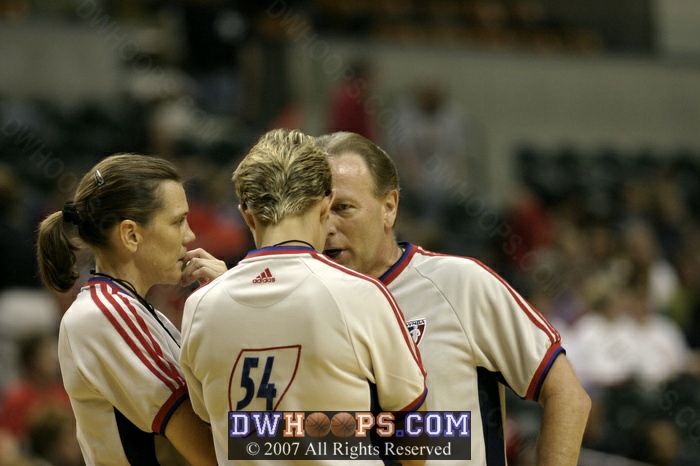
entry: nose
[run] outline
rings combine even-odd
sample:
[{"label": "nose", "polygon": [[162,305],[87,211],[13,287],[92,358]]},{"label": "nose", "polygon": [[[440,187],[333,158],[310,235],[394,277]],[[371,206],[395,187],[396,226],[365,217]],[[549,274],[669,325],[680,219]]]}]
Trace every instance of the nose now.
[{"label": "nose", "polygon": [[183,237],[183,244],[186,245],[190,243],[196,239],[196,236],[189,226],[189,224],[187,224],[185,233]]},{"label": "nose", "polygon": [[337,231],[336,228],[335,223],[333,220],[333,214],[330,214],[328,218],[326,224],[327,237],[330,237],[335,235]]}]

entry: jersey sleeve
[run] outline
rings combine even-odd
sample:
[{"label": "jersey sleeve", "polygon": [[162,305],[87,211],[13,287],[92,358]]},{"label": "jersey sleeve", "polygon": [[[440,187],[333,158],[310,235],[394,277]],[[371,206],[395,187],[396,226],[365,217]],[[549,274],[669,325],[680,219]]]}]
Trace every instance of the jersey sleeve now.
[{"label": "jersey sleeve", "polygon": [[[61,329],[64,355],[72,360],[75,371],[70,377],[80,377],[87,393],[72,394],[88,398],[97,394],[107,400],[138,428],[144,431],[163,434],[171,415],[188,394],[184,376],[179,366],[179,348],[160,324],[136,301],[107,287],[98,286],[91,289],[91,297],[98,310],[64,316]],[[73,380],[66,383],[76,385]]]},{"label": "jersey sleeve", "polygon": [[363,294],[358,291],[353,309],[347,313],[346,318],[358,358],[359,363],[370,381],[376,385],[378,399],[381,409],[385,411],[413,411],[422,404],[427,393],[425,381],[426,374],[421,361],[420,354],[407,329],[404,316],[390,292],[379,282],[368,282]]},{"label": "jersey sleeve", "polygon": [[210,417],[205,405],[204,399],[202,382],[196,376],[192,368],[191,339],[192,324],[199,300],[195,292],[185,303],[185,308],[183,313],[182,328],[182,344],[180,356],[180,364],[189,389],[191,402],[193,409],[197,415],[207,423],[211,423]]},{"label": "jersey sleeve", "polygon": [[466,284],[466,297],[469,301],[470,314],[465,316],[472,338],[477,365],[495,373],[499,373],[514,392],[522,398],[537,400],[541,386],[554,360],[563,350],[559,333],[549,322],[502,278],[488,267],[475,261],[475,271]]}]

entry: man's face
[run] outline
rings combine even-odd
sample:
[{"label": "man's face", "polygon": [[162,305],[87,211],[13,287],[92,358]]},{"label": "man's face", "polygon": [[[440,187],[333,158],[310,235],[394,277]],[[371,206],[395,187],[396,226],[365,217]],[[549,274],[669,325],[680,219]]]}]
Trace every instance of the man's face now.
[{"label": "man's face", "polygon": [[376,197],[372,177],[363,159],[354,153],[347,153],[342,155],[330,157],[334,188],[336,193],[328,223],[328,233],[325,246],[325,253],[333,260],[356,271],[378,277],[382,275],[392,264],[393,255],[396,248],[393,236],[392,229],[396,213],[396,192],[393,191],[383,199]]}]

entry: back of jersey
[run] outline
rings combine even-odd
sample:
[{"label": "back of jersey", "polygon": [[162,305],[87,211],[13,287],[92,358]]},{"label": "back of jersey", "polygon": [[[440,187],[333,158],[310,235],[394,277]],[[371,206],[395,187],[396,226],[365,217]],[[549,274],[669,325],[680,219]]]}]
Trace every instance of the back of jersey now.
[{"label": "back of jersey", "polygon": [[195,412],[212,424],[219,448],[226,444],[228,411],[366,411],[372,409],[371,386],[375,384],[381,410],[390,411],[415,408],[425,396],[424,373],[414,346],[393,299],[378,281],[349,272],[308,249],[272,248],[255,252],[213,283],[199,290],[188,299],[183,320],[183,342],[181,361],[188,383]]}]

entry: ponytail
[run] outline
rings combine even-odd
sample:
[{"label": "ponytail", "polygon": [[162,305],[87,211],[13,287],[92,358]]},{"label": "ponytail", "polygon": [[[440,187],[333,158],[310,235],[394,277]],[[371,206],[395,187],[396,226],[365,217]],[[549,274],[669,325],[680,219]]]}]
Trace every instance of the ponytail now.
[{"label": "ponytail", "polygon": [[72,243],[66,232],[66,225],[63,212],[59,211],[50,215],[40,223],[38,233],[37,249],[38,267],[42,281],[49,289],[61,293],[65,293],[71,289],[80,275],[76,264],[77,260],[75,253],[79,248]]}]

